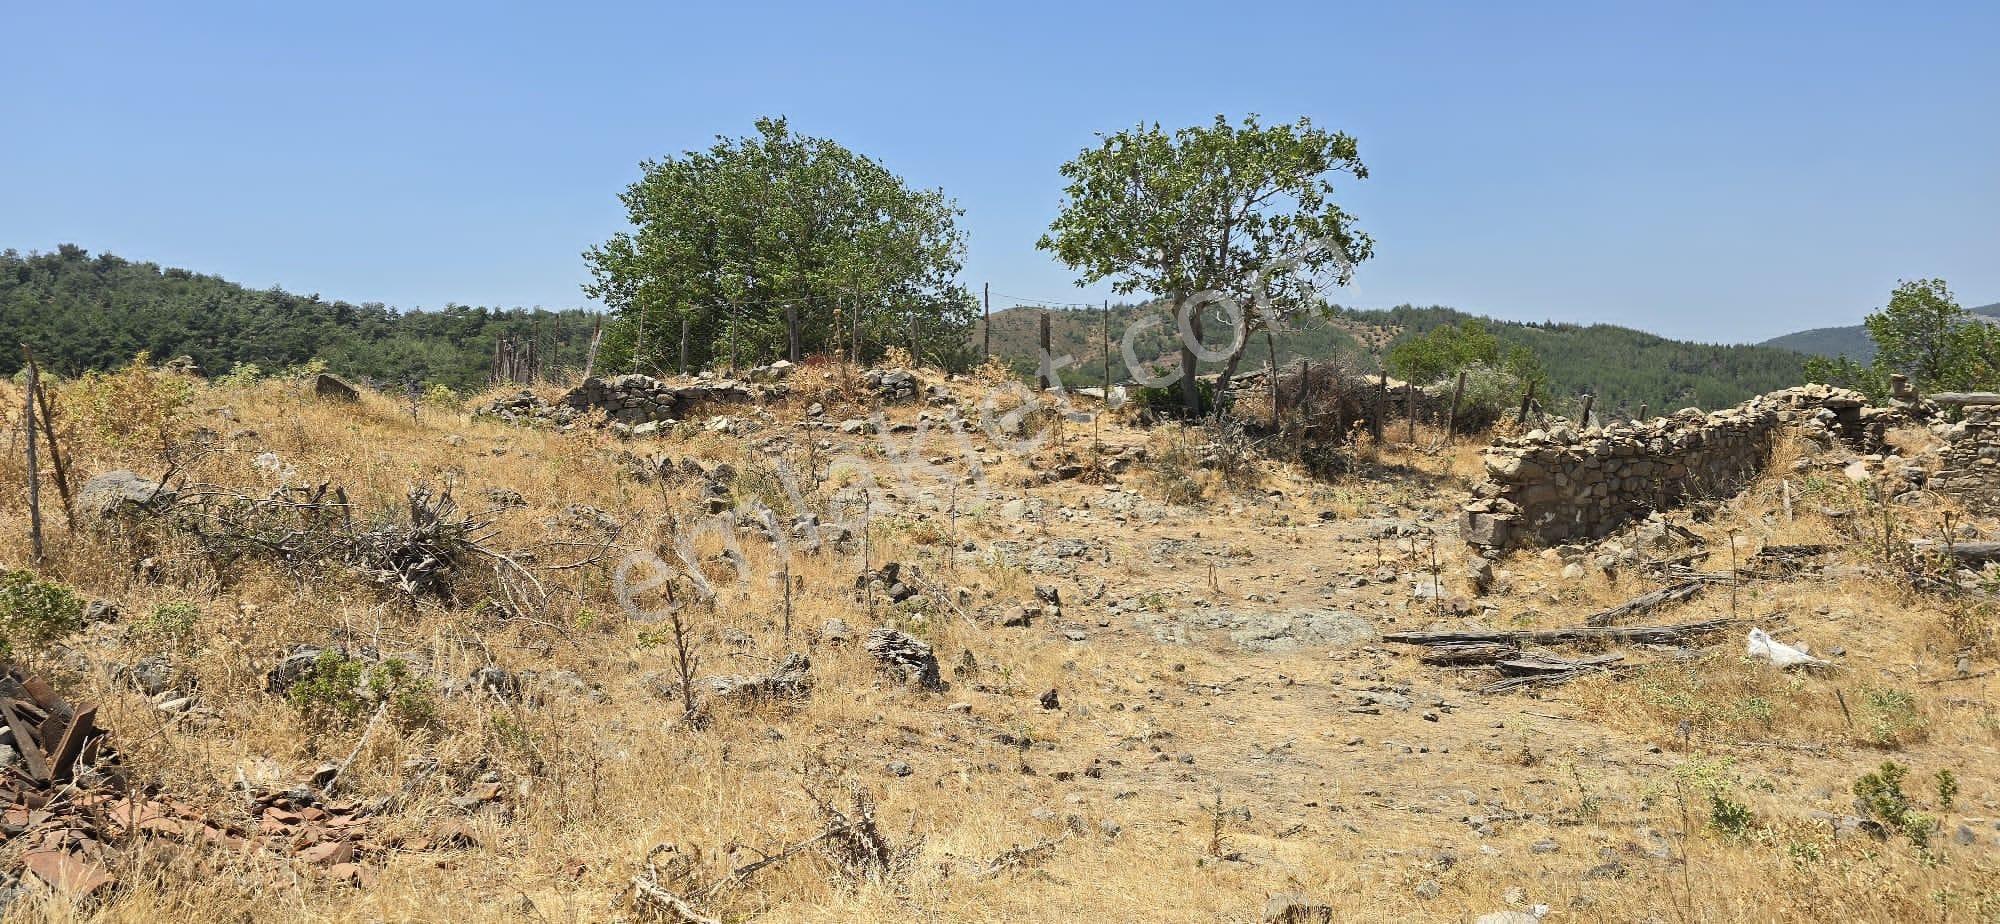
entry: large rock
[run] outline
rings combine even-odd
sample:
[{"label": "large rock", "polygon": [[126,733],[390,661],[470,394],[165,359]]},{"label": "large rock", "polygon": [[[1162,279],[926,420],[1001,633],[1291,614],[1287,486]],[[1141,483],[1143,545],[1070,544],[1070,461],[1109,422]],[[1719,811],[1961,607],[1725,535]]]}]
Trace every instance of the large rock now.
[{"label": "large rock", "polygon": [[356,388],[333,374],[322,372],[315,377],[313,390],[318,398],[352,402],[359,400],[360,396]]},{"label": "large rock", "polygon": [[712,696],[720,700],[747,703],[783,699],[796,699],[806,697],[811,691],[810,661],[804,654],[794,653],[789,655],[777,670],[768,675],[710,677],[702,681]]},{"label": "large rock", "polygon": [[87,519],[103,520],[163,509],[174,502],[176,495],[159,482],[151,480],[130,471],[117,470],[98,475],[85,484],[76,495],[76,505],[79,513]]},{"label": "large rock", "polygon": [[865,649],[873,656],[883,670],[897,677],[904,683],[928,691],[942,691],[947,687],[941,678],[940,669],[932,648],[929,644],[889,627],[880,627],[871,631],[864,644]]}]

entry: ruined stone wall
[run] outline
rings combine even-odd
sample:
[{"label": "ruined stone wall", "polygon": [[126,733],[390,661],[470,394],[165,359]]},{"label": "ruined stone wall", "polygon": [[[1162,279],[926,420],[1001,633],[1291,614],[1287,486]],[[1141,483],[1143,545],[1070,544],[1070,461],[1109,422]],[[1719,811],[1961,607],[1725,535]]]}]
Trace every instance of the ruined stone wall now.
[{"label": "ruined stone wall", "polygon": [[1795,424],[1858,446],[1879,445],[1889,411],[1867,407],[1860,393],[1819,385],[1808,385],[1759,396],[1736,407],[1706,414],[1692,408],[1649,421],[1580,429],[1563,425],[1496,442],[1485,455],[1486,481],[1478,486],[1460,521],[1463,538],[1474,545],[1497,549],[1600,539],[1634,519],[1674,505],[1691,496],[1721,494],[1740,488],[1764,467],[1780,429]]},{"label": "ruined stone wall", "polygon": [[1942,452],[1942,466],[1929,482],[1930,486],[1956,497],[1972,512],[1984,514],[2000,514],[2000,406],[1977,405],[1966,407],[1962,421],[1938,429],[1939,435],[1947,442]]}]

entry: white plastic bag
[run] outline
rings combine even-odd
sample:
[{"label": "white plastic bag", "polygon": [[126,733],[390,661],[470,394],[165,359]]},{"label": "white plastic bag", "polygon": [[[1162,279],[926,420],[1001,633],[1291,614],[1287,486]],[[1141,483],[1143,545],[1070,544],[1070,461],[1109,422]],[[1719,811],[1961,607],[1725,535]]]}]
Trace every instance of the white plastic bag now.
[{"label": "white plastic bag", "polygon": [[1748,634],[1746,654],[1750,658],[1764,660],[1782,669],[1804,666],[1827,666],[1829,662],[1811,656],[1806,645],[1802,643],[1794,646],[1779,642],[1759,628],[1753,628]]}]

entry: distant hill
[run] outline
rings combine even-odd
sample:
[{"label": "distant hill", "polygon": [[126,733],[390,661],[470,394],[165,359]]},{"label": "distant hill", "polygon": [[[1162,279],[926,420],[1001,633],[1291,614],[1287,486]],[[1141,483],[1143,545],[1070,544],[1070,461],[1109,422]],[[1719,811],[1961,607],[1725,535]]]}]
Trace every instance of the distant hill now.
[{"label": "distant hill", "polygon": [[400,311],[374,302],[359,305],[271,289],[258,291],[224,279],[63,245],[52,253],[0,252],[0,344],[0,375],[12,375],[23,363],[15,342],[33,345],[45,366],[70,375],[124,364],[144,350],[160,361],[187,354],[209,375],[226,373],[237,363],[255,364],[268,372],[318,358],[339,374],[396,386],[411,379],[465,390],[483,386],[498,337],[521,342],[535,336],[544,369],[581,366],[596,315],[585,310],[495,309],[452,305],[438,311]]},{"label": "distant hill", "polygon": [[[1597,395],[1599,409],[1630,412],[1643,403],[1658,412],[1692,405],[1710,409],[1738,403],[1750,396],[1800,383],[1805,355],[1792,350],[1763,346],[1705,344],[1680,341],[1617,326],[1516,322],[1487,319],[1493,333],[1504,341],[1524,345],[1534,352],[1548,372],[1550,390],[1558,404],[1586,393]],[[1331,318],[1311,320],[1275,339],[1280,364],[1345,356],[1361,369],[1379,369],[1377,357],[1389,343],[1474,316],[1453,308],[1404,306],[1383,310],[1336,309]],[[1071,386],[1096,384],[1102,379],[1104,312],[1100,309],[1051,309],[1052,352],[1079,360],[1061,374]],[[994,312],[992,350],[1025,376],[1034,374],[1038,307],[1021,306]],[[1129,379],[1116,341],[1129,324],[1146,314],[1165,318],[1164,310],[1136,303],[1109,308],[1111,375],[1115,382]],[[1145,361],[1167,362],[1175,345],[1171,322],[1154,326],[1135,339],[1135,356]],[[1261,335],[1251,341],[1242,368],[1263,367],[1269,352]],[[1220,369],[1218,364],[1204,364],[1204,372]]]},{"label": "distant hill", "polygon": [[[1851,326],[1820,328],[1797,332],[1768,340],[1760,345],[1793,350],[1812,355],[1831,357],[1846,356],[1864,364],[1871,361],[1876,353],[1875,347],[1862,324]],[[2000,302],[1968,309],[1974,314],[2000,319]]]}]

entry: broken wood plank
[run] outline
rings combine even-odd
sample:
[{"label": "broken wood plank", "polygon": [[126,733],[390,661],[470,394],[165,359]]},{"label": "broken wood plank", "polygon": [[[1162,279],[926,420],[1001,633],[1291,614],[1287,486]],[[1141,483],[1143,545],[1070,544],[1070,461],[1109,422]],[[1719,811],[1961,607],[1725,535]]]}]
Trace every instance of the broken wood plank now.
[{"label": "broken wood plank", "polygon": [[1587,617],[1586,624],[1594,627],[1609,626],[1624,618],[1645,613],[1666,605],[1685,601],[1699,594],[1709,582],[1697,579],[1684,581],[1640,596]]},{"label": "broken wood plank", "polygon": [[69,777],[76,761],[80,755],[85,743],[96,731],[93,723],[96,707],[91,705],[75,713],[50,756],[49,770],[52,781],[61,782]]},{"label": "broken wood plank", "polygon": [[1419,658],[1422,663],[1438,666],[1464,666],[1488,664],[1518,655],[1521,651],[1517,645],[1501,643],[1469,643],[1432,647],[1420,654]]},{"label": "broken wood plank", "polygon": [[1682,624],[1631,627],[1581,626],[1534,630],[1452,630],[1391,633],[1383,636],[1383,641],[1426,646],[1436,646],[1473,643],[1556,644],[1596,641],[1620,641],[1662,644],[1678,643],[1690,637],[1720,630],[1732,624],[1727,617]]},{"label": "broken wood plank", "polygon": [[15,746],[21,755],[28,775],[33,782],[44,785],[50,782],[49,770],[38,741],[29,730],[29,726],[17,713],[12,703],[0,699],[0,717],[4,717],[12,733]]},{"label": "broken wood plank", "polygon": [[1624,657],[1621,653],[1574,660],[1540,656],[1531,656],[1500,661],[1495,665],[1503,675],[1513,676],[1543,675],[1558,674],[1589,669],[1621,661]]}]

